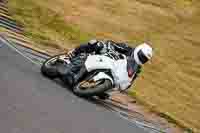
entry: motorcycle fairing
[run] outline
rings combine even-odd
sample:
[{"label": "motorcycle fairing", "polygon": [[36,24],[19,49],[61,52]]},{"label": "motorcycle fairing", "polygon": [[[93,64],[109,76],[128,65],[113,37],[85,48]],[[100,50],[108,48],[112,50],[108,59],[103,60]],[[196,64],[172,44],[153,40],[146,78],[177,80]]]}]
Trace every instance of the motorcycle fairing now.
[{"label": "motorcycle fairing", "polygon": [[[113,75],[115,87],[121,90],[125,90],[126,89],[130,86],[131,82],[132,79],[128,76],[127,67],[127,61],[126,57],[125,59],[114,60],[106,56],[102,55],[89,55],[85,62],[86,69],[90,72],[97,69],[107,69],[111,70],[112,75]],[[101,76],[102,78],[104,77],[102,76]]]}]

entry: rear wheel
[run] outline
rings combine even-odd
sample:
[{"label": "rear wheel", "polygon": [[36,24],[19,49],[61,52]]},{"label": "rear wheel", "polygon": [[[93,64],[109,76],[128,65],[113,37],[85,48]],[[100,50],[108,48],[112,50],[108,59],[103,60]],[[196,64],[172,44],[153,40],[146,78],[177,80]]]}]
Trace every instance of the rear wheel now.
[{"label": "rear wheel", "polygon": [[57,55],[52,57],[48,59],[42,64],[41,71],[42,74],[47,77],[53,79],[58,77],[57,66],[59,64],[56,63],[57,59],[61,57],[62,56],[67,56],[63,54],[61,55]]},{"label": "rear wheel", "polygon": [[101,94],[110,89],[112,89],[112,84],[110,80],[106,79],[100,79],[102,80],[94,81],[85,81],[85,80],[79,83],[74,87],[73,92],[77,95],[82,97],[86,97],[97,96]]}]

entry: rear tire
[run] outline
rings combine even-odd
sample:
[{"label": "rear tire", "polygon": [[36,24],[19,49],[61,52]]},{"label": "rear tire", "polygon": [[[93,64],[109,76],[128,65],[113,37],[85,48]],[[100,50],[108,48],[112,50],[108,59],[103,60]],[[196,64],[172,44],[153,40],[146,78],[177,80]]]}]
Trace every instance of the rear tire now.
[{"label": "rear tire", "polygon": [[[97,96],[105,92],[110,89],[112,89],[112,84],[110,80],[106,79],[102,79],[95,82],[99,82],[99,84],[86,88],[88,87],[82,87],[82,84],[84,83],[80,82],[74,87],[73,92],[77,95],[81,97],[88,97]],[[87,82],[86,80],[85,82]]]}]

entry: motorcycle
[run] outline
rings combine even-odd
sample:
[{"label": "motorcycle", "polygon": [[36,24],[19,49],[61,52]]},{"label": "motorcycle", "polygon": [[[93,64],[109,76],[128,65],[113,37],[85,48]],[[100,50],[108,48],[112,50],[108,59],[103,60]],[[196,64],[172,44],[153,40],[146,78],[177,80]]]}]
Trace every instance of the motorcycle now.
[{"label": "motorcycle", "polygon": [[[88,72],[84,77],[79,80],[79,82],[72,87],[72,91],[77,95],[83,97],[87,97],[98,96],[102,94],[113,90],[120,89],[122,90],[126,88],[130,85],[130,80],[132,80],[132,75],[133,77],[135,73],[133,73],[130,77],[127,71],[127,57],[121,54],[112,51],[110,52],[105,53],[107,54],[99,55],[91,54],[86,56],[85,62],[84,64]],[[42,66],[41,69],[42,74],[47,77],[52,79],[57,78],[59,78],[56,61],[59,59],[60,60],[64,60],[64,63],[68,64],[72,63],[70,57],[66,54],[61,54],[50,58],[45,61]],[[69,68],[65,67],[67,68],[65,69],[71,69]]]}]

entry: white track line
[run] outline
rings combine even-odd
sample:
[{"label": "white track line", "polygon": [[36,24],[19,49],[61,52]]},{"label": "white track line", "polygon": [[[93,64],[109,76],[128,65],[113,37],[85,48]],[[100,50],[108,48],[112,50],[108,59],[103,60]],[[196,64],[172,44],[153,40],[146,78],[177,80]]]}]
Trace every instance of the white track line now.
[{"label": "white track line", "polygon": [[41,63],[39,63],[35,61],[34,61],[30,58],[25,55],[14,46],[13,46],[12,42],[11,42],[4,37],[0,37],[0,40],[6,44],[8,46],[15,51],[28,60],[35,64],[39,67],[41,66]]}]

